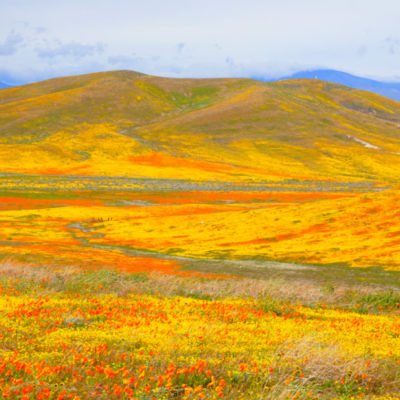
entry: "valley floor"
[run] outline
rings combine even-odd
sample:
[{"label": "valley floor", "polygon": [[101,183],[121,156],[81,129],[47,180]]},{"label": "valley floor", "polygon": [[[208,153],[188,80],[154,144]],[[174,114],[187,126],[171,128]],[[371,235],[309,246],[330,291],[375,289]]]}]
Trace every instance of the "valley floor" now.
[{"label": "valley floor", "polygon": [[274,261],[313,265],[339,265],[395,271],[400,271],[400,194],[398,190],[365,184],[306,182],[269,183],[243,186],[230,183],[200,183],[171,180],[141,180],[119,181],[73,177],[67,178],[5,175],[0,178],[0,253],[3,259],[11,259],[20,263],[47,265],[71,265],[89,268],[109,267],[134,272],[154,270],[170,273],[188,273],[204,263],[239,260],[245,263]]},{"label": "valley floor", "polygon": [[117,187],[108,185],[106,180],[83,180],[77,177],[60,181],[31,176],[1,176],[0,181],[0,360],[0,398],[9,399],[233,399],[400,399],[400,236],[399,191],[367,184],[322,184],[318,182],[291,182],[241,187],[230,184],[189,184],[179,181],[147,181],[123,182]]}]

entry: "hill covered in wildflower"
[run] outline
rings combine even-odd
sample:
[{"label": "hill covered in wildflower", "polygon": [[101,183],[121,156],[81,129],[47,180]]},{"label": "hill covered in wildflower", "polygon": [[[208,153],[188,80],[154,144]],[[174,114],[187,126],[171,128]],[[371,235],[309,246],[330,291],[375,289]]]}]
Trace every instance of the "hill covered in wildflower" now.
[{"label": "hill covered in wildflower", "polygon": [[298,79],[268,83],[247,79],[181,79],[163,78],[127,71],[117,71],[54,79],[29,85],[6,89],[0,92],[0,168],[2,172],[26,174],[108,176],[244,182],[297,180],[303,181],[398,182],[400,169],[392,167],[400,164],[400,104],[378,95],[316,80]]}]

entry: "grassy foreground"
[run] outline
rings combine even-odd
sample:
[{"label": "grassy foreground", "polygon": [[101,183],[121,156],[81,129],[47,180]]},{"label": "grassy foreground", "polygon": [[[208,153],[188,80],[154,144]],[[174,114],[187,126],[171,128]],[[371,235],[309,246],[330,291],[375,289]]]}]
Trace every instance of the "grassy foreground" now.
[{"label": "grassy foreground", "polygon": [[381,287],[343,287],[339,290],[311,282],[293,281],[285,285],[278,278],[258,279],[241,277],[221,279],[155,274],[130,274],[106,270],[90,271],[69,268],[53,269],[25,267],[8,264],[2,264],[0,283],[0,398],[9,399],[317,399],[399,399],[400,360],[399,292]]}]

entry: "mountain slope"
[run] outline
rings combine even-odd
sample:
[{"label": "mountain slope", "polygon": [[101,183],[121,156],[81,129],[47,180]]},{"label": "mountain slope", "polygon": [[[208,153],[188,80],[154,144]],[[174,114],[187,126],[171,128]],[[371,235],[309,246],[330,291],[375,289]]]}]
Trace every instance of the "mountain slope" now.
[{"label": "mountain slope", "polygon": [[116,71],[55,79],[34,84],[2,90],[0,94],[0,171],[13,173],[119,176],[200,180],[254,181],[298,179],[309,180],[367,181],[390,183],[397,182],[400,176],[400,103],[374,94],[316,80],[293,80],[265,83],[248,79],[178,79],[162,78],[126,71]]},{"label": "mountain slope", "polygon": [[376,93],[398,101],[400,101],[400,83],[390,82],[382,82],[352,75],[341,71],[331,70],[323,70],[317,70],[303,71],[296,73],[289,77],[283,79],[287,79],[291,78],[296,79],[318,79],[351,87]]}]

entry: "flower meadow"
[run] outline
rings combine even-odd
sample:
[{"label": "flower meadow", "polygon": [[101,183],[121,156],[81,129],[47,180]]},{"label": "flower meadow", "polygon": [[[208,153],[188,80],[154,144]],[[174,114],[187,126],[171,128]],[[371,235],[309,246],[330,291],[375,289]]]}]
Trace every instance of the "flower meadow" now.
[{"label": "flower meadow", "polygon": [[[2,269],[0,300],[0,399],[149,399],[356,399],[360,398],[399,399],[400,359],[400,324],[398,299],[377,306],[354,303],[354,307],[346,309],[321,302],[313,305],[272,298],[263,290],[271,284],[266,282],[261,290],[247,290],[261,283],[241,278],[225,280],[196,277],[168,277],[105,271],[85,272],[65,269],[58,271],[9,265]],[[239,294],[244,285],[249,295]]]},{"label": "flower meadow", "polygon": [[372,94],[313,79],[265,82],[249,79],[172,79],[128,71],[111,71],[56,79],[0,90],[0,400],[83,400],[87,399],[166,400],[222,399],[235,400],[400,399],[400,103]]},{"label": "flower meadow", "polygon": [[400,399],[400,331],[398,190],[377,193],[284,191],[271,192],[233,191],[161,192],[53,191],[47,182],[42,191],[16,191],[2,194],[0,205],[0,399],[129,399],[133,400],[194,399]]},{"label": "flower meadow", "polygon": [[399,190],[363,193],[345,192],[307,192],[306,187],[296,192],[196,191],[190,192],[148,192],[54,191],[48,183],[41,192],[12,192],[0,198],[0,257],[28,264],[55,266],[60,265],[72,265],[84,268],[99,267],[135,272],[157,271],[176,274],[194,260],[259,260],[321,265],[340,264],[358,268],[379,267],[384,270],[400,271],[400,194]]}]

